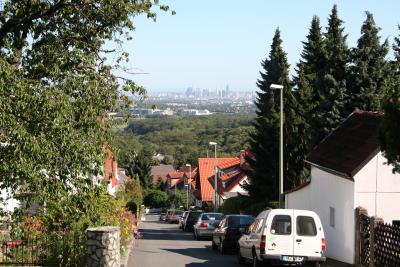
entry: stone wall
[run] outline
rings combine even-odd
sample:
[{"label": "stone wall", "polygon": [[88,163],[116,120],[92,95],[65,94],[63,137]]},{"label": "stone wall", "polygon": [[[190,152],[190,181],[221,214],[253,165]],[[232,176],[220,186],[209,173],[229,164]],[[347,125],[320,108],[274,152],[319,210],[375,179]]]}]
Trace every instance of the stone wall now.
[{"label": "stone wall", "polygon": [[87,229],[87,267],[120,267],[120,235],[118,227],[111,227],[108,226],[104,227],[99,227],[91,228]]}]

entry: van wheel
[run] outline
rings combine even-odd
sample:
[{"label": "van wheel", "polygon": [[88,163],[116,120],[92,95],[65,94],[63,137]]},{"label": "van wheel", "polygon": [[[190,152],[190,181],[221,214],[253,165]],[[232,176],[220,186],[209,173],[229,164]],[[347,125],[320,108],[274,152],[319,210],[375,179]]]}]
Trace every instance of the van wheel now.
[{"label": "van wheel", "polygon": [[321,263],[319,262],[315,262],[314,267],[321,267]]},{"label": "van wheel", "polygon": [[238,263],[242,265],[243,264],[245,263],[245,260],[242,256],[240,251],[240,247],[237,253],[237,257]]}]

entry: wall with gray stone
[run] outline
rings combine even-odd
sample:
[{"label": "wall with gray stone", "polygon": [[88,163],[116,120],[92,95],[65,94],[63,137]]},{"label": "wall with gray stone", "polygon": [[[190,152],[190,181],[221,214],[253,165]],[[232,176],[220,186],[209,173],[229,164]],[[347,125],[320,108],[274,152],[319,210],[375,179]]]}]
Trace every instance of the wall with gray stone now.
[{"label": "wall with gray stone", "polygon": [[107,226],[103,227],[87,228],[87,267],[120,267],[120,238],[119,227],[113,227]]}]

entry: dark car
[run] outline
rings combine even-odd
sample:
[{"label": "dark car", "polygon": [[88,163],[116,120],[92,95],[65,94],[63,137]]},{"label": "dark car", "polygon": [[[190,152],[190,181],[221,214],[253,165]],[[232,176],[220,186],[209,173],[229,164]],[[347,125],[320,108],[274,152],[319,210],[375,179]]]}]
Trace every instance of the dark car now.
[{"label": "dark car", "polygon": [[238,241],[241,236],[245,233],[247,228],[254,222],[255,218],[249,215],[226,215],[215,230],[213,234],[212,241],[212,247],[214,250],[218,248],[221,254],[225,253],[227,249],[228,250],[238,250]]},{"label": "dark car", "polygon": [[187,215],[185,220],[183,223],[183,230],[186,231],[193,231],[193,227],[196,223],[198,220],[200,216],[203,212],[204,211],[189,211],[188,215]]}]

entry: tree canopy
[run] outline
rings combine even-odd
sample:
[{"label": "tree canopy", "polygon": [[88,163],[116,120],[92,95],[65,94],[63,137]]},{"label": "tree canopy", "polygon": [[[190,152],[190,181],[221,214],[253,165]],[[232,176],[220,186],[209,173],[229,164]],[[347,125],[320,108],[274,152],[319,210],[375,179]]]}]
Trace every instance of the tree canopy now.
[{"label": "tree canopy", "polygon": [[[58,181],[69,181],[66,186],[71,185],[79,178],[99,174],[104,158],[102,149],[109,136],[106,118],[106,114],[115,108],[116,101],[124,97],[118,91],[143,94],[144,89],[136,85],[131,78],[119,77],[114,74],[114,69],[122,67],[129,55],[120,48],[122,41],[131,39],[128,33],[134,29],[133,17],[143,13],[154,20],[156,15],[152,7],[157,6],[163,10],[168,10],[168,6],[160,5],[157,0],[117,0],[113,1],[103,0],[40,0],[36,1],[10,0],[5,3],[4,10],[0,12],[0,104],[0,157],[1,187],[15,188],[28,185],[33,192]],[[111,54],[118,56],[115,63],[109,63],[106,58]],[[114,45],[115,49],[105,49],[106,41]]]}]

